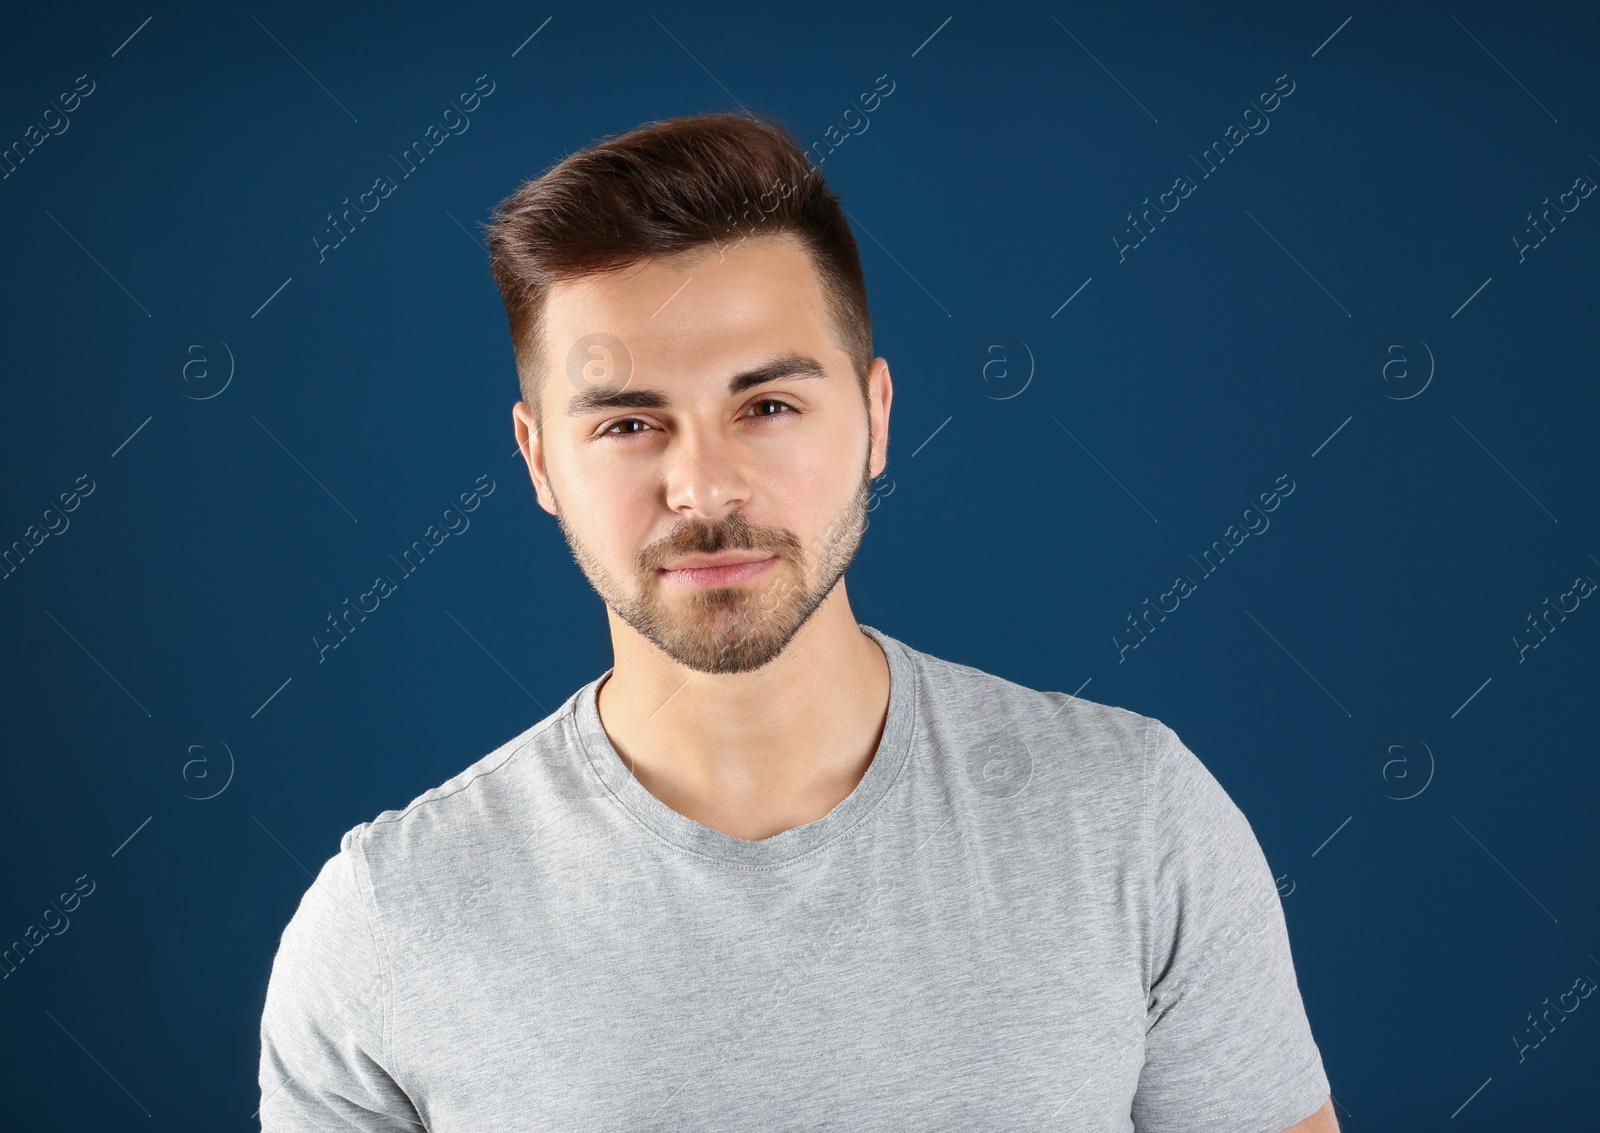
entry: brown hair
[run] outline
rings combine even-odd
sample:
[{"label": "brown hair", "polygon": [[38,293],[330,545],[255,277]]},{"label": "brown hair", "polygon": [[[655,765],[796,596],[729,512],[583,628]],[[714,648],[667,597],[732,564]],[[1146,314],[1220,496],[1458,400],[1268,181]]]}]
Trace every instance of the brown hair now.
[{"label": "brown hair", "polygon": [[817,267],[838,346],[849,355],[865,401],[873,338],[858,247],[838,199],[790,131],[774,120],[755,115],[713,114],[651,122],[568,156],[502,200],[487,228],[491,268],[506,308],[523,398],[541,424],[540,395],[545,377],[542,313],[552,282],[622,270],[650,257],[667,256],[756,235],[791,234],[799,239]]}]

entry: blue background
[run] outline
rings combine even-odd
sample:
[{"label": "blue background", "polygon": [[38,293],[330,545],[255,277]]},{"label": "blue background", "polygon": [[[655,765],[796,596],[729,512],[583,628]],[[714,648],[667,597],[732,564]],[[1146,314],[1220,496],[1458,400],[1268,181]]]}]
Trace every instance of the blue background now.
[{"label": "blue background", "polygon": [[[7,375],[0,429],[0,547],[10,547],[77,483],[95,487],[0,583],[6,680],[0,946],[14,940],[80,876],[94,891],[0,987],[0,1125],[81,1129],[254,1129],[259,1012],[279,931],[343,831],[430,788],[535,722],[611,664],[604,613],[514,454],[511,345],[477,228],[497,201],[568,152],[651,119],[750,107],[819,142],[881,75],[894,91],[824,162],[861,243],[877,341],[896,378],[889,462],[849,589],[859,619],[939,657],[1159,717],[1174,726],[1250,818],[1279,882],[1305,1001],[1346,1130],[1495,1129],[1593,1120],[1600,1000],[1587,999],[1534,1050],[1527,1016],[1600,969],[1593,711],[1600,619],[1592,597],[1518,658],[1529,615],[1600,573],[1595,313],[1600,197],[1582,202],[1523,258],[1529,214],[1599,170],[1597,15],[1579,4],[1092,6],[560,8],[385,3],[335,8],[77,5],[5,14],[0,139],[9,148],[81,74],[94,91],[0,186]],[[456,534],[321,663],[312,636],[482,476],[496,486]],[[493,94],[323,262],[326,214],[371,185],[482,74]],[[1208,178],[1195,161],[1280,76],[1293,94]],[[1283,476],[1295,489],[1210,577],[1192,563]],[[1187,174],[1198,187],[1123,261],[1129,214]],[[1183,574],[1198,587],[1134,649],[1126,619]]]}]

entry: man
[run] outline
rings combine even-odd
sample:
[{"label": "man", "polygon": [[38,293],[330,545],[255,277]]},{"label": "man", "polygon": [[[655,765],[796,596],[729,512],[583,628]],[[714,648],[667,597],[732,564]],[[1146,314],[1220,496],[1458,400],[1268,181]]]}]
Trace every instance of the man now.
[{"label": "man", "polygon": [[548,717],[441,786],[348,832],[284,931],[262,1015],[263,1130],[1010,1130],[1336,1131],[1326,1077],[1302,1007],[1275,883],[1245,817],[1172,730],[1154,719],[943,662],[853,618],[842,577],[861,544],[874,480],[885,468],[892,386],[886,361],[873,357],[862,269],[838,201],[782,127],[754,117],[713,115],[651,124],[569,157],[501,203],[491,231],[492,266],[508,310],[523,396],[513,422],[540,506],[557,517],[577,562],[606,605],[616,661]]}]

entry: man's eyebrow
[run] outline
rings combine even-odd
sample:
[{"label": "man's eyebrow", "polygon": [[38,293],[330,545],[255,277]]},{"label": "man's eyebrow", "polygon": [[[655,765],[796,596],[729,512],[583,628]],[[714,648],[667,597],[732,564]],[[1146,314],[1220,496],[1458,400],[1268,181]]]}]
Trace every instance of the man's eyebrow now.
[{"label": "man's eyebrow", "polygon": [[[598,411],[614,409],[660,409],[669,406],[669,399],[660,391],[603,385],[588,388],[578,393],[568,405],[564,415],[570,418],[582,417]],[[788,379],[819,378],[826,376],[826,370],[820,362],[808,356],[790,353],[772,358],[731,378],[728,385],[728,394],[732,397],[770,381]]]}]

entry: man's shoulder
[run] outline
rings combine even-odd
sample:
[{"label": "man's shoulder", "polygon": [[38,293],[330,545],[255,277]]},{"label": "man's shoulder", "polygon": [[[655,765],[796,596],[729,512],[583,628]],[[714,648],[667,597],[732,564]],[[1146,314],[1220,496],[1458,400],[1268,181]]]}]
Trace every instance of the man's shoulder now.
[{"label": "man's shoulder", "polygon": [[1166,725],[1155,718],[1130,709],[1058,691],[1038,689],[972,666],[951,661],[914,649],[922,661],[929,694],[929,702],[920,706],[920,712],[957,728],[1037,740],[1056,748],[1063,744],[1076,753],[1110,757],[1120,765],[1141,765],[1146,756],[1153,756],[1165,741]]},{"label": "man's shoulder", "polygon": [[347,831],[341,839],[341,852],[358,851],[369,869],[382,864],[408,869],[430,862],[447,869],[459,858],[479,853],[517,836],[516,829],[529,821],[536,799],[541,768],[570,762],[571,732],[569,726],[573,702],[570,698],[563,706],[501,744],[444,781],[418,795],[403,806],[386,810]]}]

